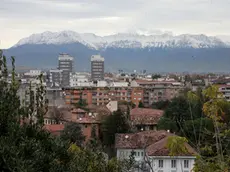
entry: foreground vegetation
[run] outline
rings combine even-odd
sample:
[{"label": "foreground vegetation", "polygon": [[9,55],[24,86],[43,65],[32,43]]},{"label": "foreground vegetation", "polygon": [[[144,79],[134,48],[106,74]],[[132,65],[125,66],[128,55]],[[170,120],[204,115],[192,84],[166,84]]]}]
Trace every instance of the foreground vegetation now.
[{"label": "foreground vegetation", "polygon": [[[119,161],[115,159],[108,159],[105,153],[102,152],[98,147],[97,141],[94,136],[87,145],[83,147],[81,143],[85,139],[79,133],[67,135],[64,130],[61,137],[53,137],[43,129],[43,117],[47,110],[47,103],[44,97],[45,91],[42,85],[42,77],[40,78],[41,84],[38,85],[35,93],[30,88],[30,104],[24,107],[20,106],[20,100],[17,94],[19,88],[19,84],[15,78],[14,57],[11,58],[12,64],[12,83],[8,85],[7,81],[8,73],[6,61],[6,58],[0,50],[0,163],[1,171],[8,172],[43,172],[47,171],[52,172],[111,172],[127,171],[130,170],[130,161]],[[66,130],[79,131],[77,127],[70,123]]]},{"label": "foreground vegetation", "polygon": [[154,108],[158,107],[164,109],[165,111],[164,115],[161,119],[159,123],[159,129],[170,129],[170,131],[184,137],[188,139],[190,145],[196,149],[200,156],[197,158],[195,171],[200,172],[224,172],[230,170],[230,103],[225,100],[223,96],[219,91],[219,87],[212,85],[214,86],[210,86],[204,90],[199,89],[195,92],[189,91],[184,91],[180,96],[175,98],[169,102],[159,102],[153,105]]}]

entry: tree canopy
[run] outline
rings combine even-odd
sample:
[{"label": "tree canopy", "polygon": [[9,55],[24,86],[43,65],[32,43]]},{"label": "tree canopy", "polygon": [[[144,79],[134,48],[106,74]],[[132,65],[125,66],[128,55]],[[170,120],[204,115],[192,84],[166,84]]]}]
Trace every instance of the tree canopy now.
[{"label": "tree canopy", "polygon": [[66,123],[64,130],[61,133],[61,139],[67,141],[71,142],[69,143],[74,143],[79,146],[82,146],[84,141],[85,141],[85,137],[82,132],[81,127],[79,124],[71,122],[72,123]]}]

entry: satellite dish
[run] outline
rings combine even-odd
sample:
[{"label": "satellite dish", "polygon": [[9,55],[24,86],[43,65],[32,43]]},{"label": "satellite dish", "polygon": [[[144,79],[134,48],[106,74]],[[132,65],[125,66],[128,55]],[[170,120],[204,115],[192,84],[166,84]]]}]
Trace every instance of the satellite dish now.
[{"label": "satellite dish", "polygon": [[128,139],[130,137],[127,135],[125,135],[125,138]]}]

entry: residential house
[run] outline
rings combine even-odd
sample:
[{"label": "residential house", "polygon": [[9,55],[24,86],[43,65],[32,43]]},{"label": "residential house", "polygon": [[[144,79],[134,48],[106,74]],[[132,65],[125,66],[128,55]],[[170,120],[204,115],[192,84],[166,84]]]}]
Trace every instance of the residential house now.
[{"label": "residential house", "polygon": [[[155,172],[190,172],[193,170],[196,156],[196,152],[189,144],[185,143],[185,148],[187,149],[186,153],[182,153],[175,156],[170,156],[170,151],[167,147],[167,142],[169,137],[174,135],[166,131],[161,130],[159,131],[146,131],[137,133],[125,134],[116,134],[115,142],[115,146],[117,154],[117,159],[129,159],[130,155],[133,153],[137,166],[143,166],[148,170],[146,171]],[[134,171],[142,172],[140,171],[142,170],[136,167]]]},{"label": "residential house", "polygon": [[54,124],[52,125],[44,125],[44,129],[50,132],[52,135],[59,136],[62,130],[63,132],[64,128],[64,125],[62,124]]},{"label": "residential house", "polygon": [[87,142],[90,138],[93,127],[95,127],[96,133],[99,137],[102,116],[107,115],[112,113],[106,108],[106,107],[95,110],[95,111],[90,109],[90,107],[88,107],[90,112],[84,110],[79,108],[76,109],[69,106],[63,107],[59,107],[49,106],[49,109],[47,113],[44,118],[44,124],[46,125],[43,127],[52,133],[55,133],[56,136],[58,132],[59,134],[61,130],[60,128],[64,129],[64,125],[69,122],[73,122],[79,124],[81,127],[83,135],[86,137]]},{"label": "residential house", "polygon": [[95,127],[96,133],[96,135],[99,135],[99,126],[101,122],[98,120],[97,115],[93,114],[94,113],[89,113],[82,109],[78,108],[79,109],[73,109],[72,112],[72,122],[78,123],[81,126],[83,135],[87,138],[84,139],[87,141],[90,139],[91,135],[91,134],[93,127]]},{"label": "residential house", "polygon": [[157,124],[159,120],[163,115],[163,111],[161,110],[146,108],[135,108],[130,111],[130,118],[133,126],[135,126],[138,131],[155,130],[157,130]]}]

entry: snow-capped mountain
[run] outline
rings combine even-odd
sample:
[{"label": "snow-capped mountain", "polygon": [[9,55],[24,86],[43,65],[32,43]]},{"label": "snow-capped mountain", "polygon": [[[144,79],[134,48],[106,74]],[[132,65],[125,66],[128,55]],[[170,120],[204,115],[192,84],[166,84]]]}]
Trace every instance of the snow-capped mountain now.
[{"label": "snow-capped mountain", "polygon": [[14,47],[17,47],[21,45],[30,44],[53,44],[57,45],[75,43],[80,43],[92,49],[97,49],[95,50],[110,48],[108,47],[121,48],[139,48],[154,47],[158,47],[177,48],[175,47],[184,48],[188,47],[197,48],[202,48],[225,47],[229,46],[222,40],[215,37],[210,37],[203,35],[194,35],[186,34],[175,36],[169,33],[158,34],[154,35],[146,35],[135,33],[119,33],[114,35],[102,36],[98,36],[94,34],[88,33],[84,33],[82,34],[72,31],[52,32],[48,31],[41,33],[32,35],[26,38],[21,39]]}]

